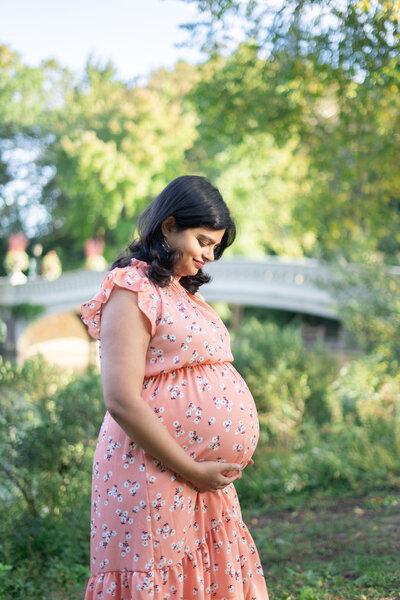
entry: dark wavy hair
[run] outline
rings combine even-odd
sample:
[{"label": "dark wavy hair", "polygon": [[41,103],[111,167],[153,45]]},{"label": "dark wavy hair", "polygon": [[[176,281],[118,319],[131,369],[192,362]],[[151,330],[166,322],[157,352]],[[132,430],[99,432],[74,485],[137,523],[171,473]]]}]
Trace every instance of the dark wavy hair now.
[{"label": "dark wavy hair", "polygon": [[[217,188],[212,185],[208,180],[201,176],[187,175],[176,178],[170,182],[140,216],[137,224],[138,238],[134,239],[128,247],[112,264],[111,268],[128,266],[134,257],[148,264],[148,277],[159,286],[164,287],[169,284],[174,273],[173,269],[176,261],[179,257],[179,251],[175,249],[169,249],[165,242],[161,227],[163,221],[170,216],[174,217],[177,230],[182,231],[186,229],[202,227],[217,230],[225,230],[220,244],[216,247],[214,255],[216,260],[220,258],[227,247],[233,243],[236,235],[236,228],[227,206]],[[200,269],[196,275],[181,277],[180,282],[188,292],[194,294],[201,285],[210,281],[211,277]]]}]

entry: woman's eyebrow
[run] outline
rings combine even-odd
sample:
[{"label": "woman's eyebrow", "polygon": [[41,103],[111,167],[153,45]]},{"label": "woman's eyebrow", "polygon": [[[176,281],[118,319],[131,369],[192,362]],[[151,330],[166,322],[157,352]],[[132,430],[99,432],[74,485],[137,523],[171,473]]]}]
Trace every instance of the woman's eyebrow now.
[{"label": "woman's eyebrow", "polygon": [[208,236],[204,234],[200,234],[200,237],[205,239],[211,243],[215,245],[219,245],[219,242],[215,241],[213,238]]}]

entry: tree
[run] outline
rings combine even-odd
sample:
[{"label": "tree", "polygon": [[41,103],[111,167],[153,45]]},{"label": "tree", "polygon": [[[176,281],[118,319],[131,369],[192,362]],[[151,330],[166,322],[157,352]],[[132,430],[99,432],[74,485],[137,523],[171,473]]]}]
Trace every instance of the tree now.
[{"label": "tree", "polygon": [[270,254],[293,256],[305,256],[312,250],[315,240],[313,233],[299,229],[293,215],[297,206],[298,198],[302,193],[304,175],[307,171],[307,163],[302,157],[295,154],[296,139],[279,148],[270,134],[258,134],[251,136],[246,134],[240,143],[228,146],[214,156],[214,168],[219,170],[215,180],[229,206],[238,225],[238,235],[231,252],[252,256]]},{"label": "tree", "polygon": [[63,87],[69,76],[68,72],[60,68],[52,61],[44,62],[40,67],[32,68],[23,64],[18,53],[12,52],[6,45],[0,45],[0,205],[1,245],[5,248],[7,235],[12,232],[22,230],[28,235],[35,235],[43,224],[49,220],[49,216],[40,204],[41,187],[49,175],[49,170],[35,164],[35,160],[42,152],[51,131],[51,125],[47,117],[54,106],[59,102]]},{"label": "tree", "polygon": [[195,115],[183,105],[182,96],[178,86],[181,80],[190,81],[191,69],[185,64],[178,65],[172,74],[164,70],[154,73],[146,86],[129,86],[117,79],[112,65],[100,66],[88,63],[84,79],[67,91],[65,102],[55,116],[54,138],[47,155],[48,164],[54,164],[56,172],[46,188],[44,199],[52,213],[56,226],[76,244],[82,245],[84,239],[96,236],[105,236],[110,243],[126,245],[135,218],[149,201],[174,177],[185,170],[185,151],[197,136]]},{"label": "tree", "polygon": [[[399,80],[400,11],[398,2],[376,1],[325,2],[293,0],[282,4],[281,8],[256,0],[204,0],[196,3],[205,18],[200,25],[188,25],[195,31],[205,27],[207,35],[203,41],[212,54],[197,91],[201,139],[222,139],[224,143],[239,143],[241,136],[270,133],[280,146],[294,138],[299,140],[295,152],[308,162],[308,171],[304,178],[303,193],[292,216],[304,230],[312,232],[317,241],[313,248],[313,255],[330,258],[339,254],[350,260],[361,261],[366,253],[383,254],[389,263],[400,260],[400,238],[398,234],[400,215],[400,185],[396,161],[400,151],[399,124],[400,107]],[[232,33],[243,42],[238,47]]]}]

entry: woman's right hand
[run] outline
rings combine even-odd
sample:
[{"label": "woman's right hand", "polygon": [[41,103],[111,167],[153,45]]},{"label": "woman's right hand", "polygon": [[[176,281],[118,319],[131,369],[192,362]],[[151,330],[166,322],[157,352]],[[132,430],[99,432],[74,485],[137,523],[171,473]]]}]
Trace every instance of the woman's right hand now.
[{"label": "woman's right hand", "polygon": [[201,492],[209,491],[214,492],[222,489],[234,481],[240,479],[242,475],[242,471],[240,465],[233,463],[225,463],[213,461],[205,461],[203,462],[194,462],[192,471],[184,477],[191,483]]}]

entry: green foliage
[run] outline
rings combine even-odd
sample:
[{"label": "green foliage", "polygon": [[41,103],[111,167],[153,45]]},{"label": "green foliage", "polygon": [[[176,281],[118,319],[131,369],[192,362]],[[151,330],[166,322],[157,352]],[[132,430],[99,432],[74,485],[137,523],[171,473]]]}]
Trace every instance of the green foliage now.
[{"label": "green foliage", "polygon": [[217,172],[215,181],[227,202],[238,225],[238,233],[232,252],[249,256],[272,254],[291,256],[303,256],[309,254],[315,245],[316,239],[312,232],[308,232],[297,227],[293,214],[297,209],[298,197],[303,193],[302,184],[307,167],[306,161],[296,153],[296,140],[292,140],[279,149],[271,135],[245,135],[237,145],[230,145],[214,156],[212,168]]},{"label": "green foliage", "polygon": [[[0,44],[0,225],[2,241],[1,246],[5,249],[5,240],[10,232],[22,230],[30,237],[33,231],[40,231],[48,218],[42,202],[40,191],[49,174],[47,169],[41,165],[39,159],[51,136],[53,123],[52,112],[62,101],[66,88],[71,77],[67,71],[56,64],[53,60],[45,61],[38,67],[32,68],[23,63],[18,53],[12,51],[9,47]],[[2,259],[0,267],[0,273],[4,274]],[[18,186],[8,185],[17,180]]]},{"label": "green foliage", "polygon": [[290,501],[285,505],[271,505],[258,517],[251,518],[253,534],[264,564],[269,593],[276,600],[331,600],[335,599],[358,600],[394,600],[398,594],[400,580],[399,573],[399,556],[391,550],[396,546],[399,507],[398,494],[372,490],[365,497],[343,492],[338,496],[327,496],[319,493],[312,497],[298,497],[296,502]]},{"label": "green foliage", "polygon": [[44,307],[40,305],[36,305],[28,303],[22,303],[20,304],[16,304],[10,307],[10,310],[14,317],[28,319],[26,320],[34,319],[40,315],[44,312]]},{"label": "green foliage", "polygon": [[[237,486],[243,508],[255,509],[270,504],[295,502],[300,495],[344,490],[358,493],[377,488],[398,489],[400,481],[400,378],[390,362],[377,355],[365,356],[339,368],[334,360],[320,348],[310,351],[303,348],[299,331],[295,326],[278,327],[274,322],[259,323],[255,318],[245,321],[233,337],[235,364],[244,376],[256,400],[261,424],[260,441],[254,457],[255,464],[246,468]],[[76,376],[49,366],[39,357],[28,361],[21,367],[6,363],[0,364],[0,498],[4,512],[0,524],[0,592],[3,598],[23,597],[29,600],[39,597],[50,600],[61,592],[68,597],[79,598],[88,575],[88,525],[90,517],[90,470],[95,443],[104,410],[99,372]]]},{"label": "green foliage", "polygon": [[[244,36],[223,51],[213,52],[205,63],[193,67],[180,61],[171,72],[162,69],[152,74],[146,86],[119,81],[112,65],[87,64],[85,76],[74,80],[65,70],[50,62],[35,70],[22,65],[19,57],[3,46],[0,63],[3,86],[0,101],[0,134],[14,146],[29,149],[37,158],[29,159],[31,184],[42,190],[35,199],[49,223],[37,230],[47,230],[46,247],[55,247],[68,268],[81,265],[83,241],[90,237],[105,236],[107,258],[111,260],[128,242],[138,214],[169,180],[185,172],[204,174],[218,184],[229,203],[240,227],[235,252],[251,254],[271,253],[364,261],[366,254],[396,262],[400,259],[400,212],[397,158],[399,154],[399,45],[399,17],[397,4],[388,2],[331,2],[290,0],[279,11],[259,1],[237,2],[197,1],[200,12],[209,19],[210,40],[229,33],[235,17]],[[26,226],[28,213],[16,202],[1,208],[5,231]],[[3,157],[0,167],[0,185],[17,176]]]},{"label": "green foliage", "polygon": [[[128,242],[136,216],[170,179],[185,172],[206,174],[219,186],[238,223],[239,233],[235,251],[251,255],[268,253],[343,259],[345,276],[335,290],[342,322],[368,355],[340,368],[322,349],[304,350],[298,328],[247,320],[233,337],[235,362],[255,397],[261,422],[260,443],[251,466],[237,485],[243,506],[260,507],[308,493],[344,489],[359,493],[376,486],[398,489],[400,485],[399,279],[385,265],[400,261],[399,134],[399,10],[397,2],[289,0],[278,10],[259,0],[197,0],[208,30],[207,46],[214,49],[208,61],[195,67],[179,62],[172,71],[158,70],[144,86],[119,82],[112,66],[88,64],[83,78],[75,78],[52,62],[32,70],[5,46],[0,46],[0,150],[22,150],[29,157],[20,170],[0,153],[0,218],[4,237],[13,229],[27,227],[28,214],[17,198],[5,201],[7,184],[27,169],[29,189],[39,190],[34,201],[48,215],[47,236],[44,250],[56,248],[68,268],[80,267],[84,239],[104,235],[109,260]],[[0,596],[6,598],[47,599],[53,586],[66,597],[74,597],[87,576],[90,468],[97,433],[104,410],[99,375],[93,372],[77,377],[52,368],[38,358],[20,367],[0,363],[0,498],[4,513],[0,522]],[[239,45],[229,37],[235,18],[244,33]],[[367,264],[356,270],[345,261]],[[301,597],[314,596],[306,586]]]},{"label": "green foliage", "polygon": [[93,372],[78,377],[45,364],[40,356],[19,367],[8,363],[0,363],[0,460],[2,473],[0,491],[3,514],[0,525],[0,534],[3,541],[0,553],[0,595],[5,598],[47,598],[49,585],[71,591],[76,586],[81,586],[88,575],[88,541],[87,528],[90,517],[90,474],[95,442],[104,411],[99,373]]},{"label": "green foliage", "polygon": [[9,493],[20,496],[33,518],[51,514],[63,515],[81,495],[80,490],[85,488],[85,469],[90,469],[94,441],[104,411],[100,383],[98,375],[90,374],[77,379],[45,364],[41,357],[27,361],[21,368],[4,362],[0,366],[0,415],[0,469],[3,473],[2,482],[2,493],[6,499]]},{"label": "green foliage", "polygon": [[303,349],[299,329],[293,326],[279,327],[273,322],[260,322],[253,317],[245,321],[233,339],[235,365],[244,377],[256,401],[260,424],[260,441],[254,457],[255,464],[245,470],[244,475],[237,485],[240,496],[245,506],[263,506],[266,501],[275,501],[288,494],[342,488],[361,492],[374,486],[395,487],[400,485],[400,380],[396,361],[377,353],[355,359],[339,368],[335,360],[320,347],[312,351]]},{"label": "green foliage", "polygon": [[45,90],[46,69],[51,69],[53,65],[49,62],[41,67],[32,68],[23,64],[18,53],[12,52],[6,45],[0,45],[0,137],[9,139],[17,134],[26,133],[31,134],[33,130],[43,119],[45,106],[49,104],[49,89]]},{"label": "green foliage", "polygon": [[252,317],[243,324],[233,340],[233,353],[235,357],[235,365],[246,381],[255,399],[263,429],[263,435],[278,437],[291,437],[293,429],[302,422],[305,416],[312,418],[318,423],[322,423],[328,419],[329,413],[326,396],[326,391],[330,382],[334,380],[337,370],[336,362],[321,348],[313,352],[303,347],[300,331],[297,327],[289,326],[281,328],[272,322],[262,323]]},{"label": "green foliage", "polygon": [[[20,367],[7,363],[0,363],[0,465],[1,473],[0,495],[3,511],[0,527],[0,534],[3,541],[0,553],[0,586],[2,597],[45,598],[48,586],[52,581],[67,588],[87,577],[88,552],[87,527],[90,517],[90,474],[95,442],[104,411],[99,373],[92,372],[77,377],[50,366],[39,356]],[[64,574],[60,581],[60,564],[64,565]]]},{"label": "green foliage", "polygon": [[382,257],[375,258],[367,255],[364,265],[354,265],[343,263],[332,269],[332,281],[328,284],[328,288],[336,299],[341,320],[348,331],[355,339],[361,348],[370,353],[377,353],[388,360],[393,361],[392,371],[396,371],[400,360],[400,274],[398,268],[392,268],[383,263]]},{"label": "green foliage", "polygon": [[[373,423],[393,419],[396,423],[400,419],[400,378],[399,369],[381,356],[377,354],[368,356],[361,360],[356,361],[342,368],[339,375],[328,389],[328,401],[331,410],[332,420],[335,424],[347,422],[373,429]],[[381,435],[382,431],[376,435]],[[390,442],[386,440],[390,447]]]},{"label": "green foliage", "polygon": [[347,366],[341,368],[334,379],[324,384],[325,410],[329,410],[329,417],[321,424],[310,414],[297,422],[290,436],[269,437],[264,434],[265,425],[262,417],[260,442],[254,457],[255,465],[247,469],[238,485],[239,492],[246,506],[262,506],[268,499],[279,498],[284,494],[334,489],[352,490],[357,493],[380,487],[400,487],[400,376],[391,372],[390,364],[377,355],[357,359]]},{"label": "green foliage", "polygon": [[[45,201],[54,205],[55,192],[58,196],[52,210],[53,217],[60,219],[63,229],[79,242],[90,237],[107,236],[111,242],[111,232],[117,228],[121,219],[129,220],[131,230],[133,221],[153,197],[174,177],[185,169],[184,153],[196,137],[196,116],[185,108],[179,84],[184,79],[186,89],[194,70],[185,65],[177,66],[173,75],[162,70],[154,74],[146,87],[128,85],[117,80],[113,66],[101,67],[88,63],[84,78],[66,93],[64,105],[55,113],[54,138],[46,157],[56,168],[55,178],[47,185]],[[87,217],[82,220],[82,209]]]},{"label": "green foliage", "polygon": [[[7,332],[7,327],[6,322],[2,319],[0,317],[0,343],[2,343],[6,340]],[[4,316],[3,310],[1,313],[1,316]]]},{"label": "green foliage", "polygon": [[308,55],[313,57],[316,63],[341,65],[348,72],[350,77],[359,76],[376,72],[396,57],[399,41],[400,14],[397,2],[382,0],[350,0],[345,3],[335,0],[328,2],[321,0],[289,0],[280,7],[273,8],[270,4],[261,0],[184,0],[196,4],[202,18],[187,26],[190,31],[205,32],[204,45],[215,52],[217,48],[234,46],[237,40],[250,39],[270,56],[274,56],[280,52],[290,55]]},{"label": "green foliage", "polygon": [[[400,242],[398,234],[400,218],[397,158],[399,154],[399,138],[395,133],[399,127],[399,57],[400,23],[398,3],[352,1],[348,3],[294,0],[275,10],[262,1],[228,2],[217,0],[195,1],[204,18],[194,29],[206,27],[208,42],[214,50],[209,61],[201,69],[202,77],[193,94],[200,120],[199,146],[205,144],[212,157],[222,148],[240,145],[243,138],[268,133],[280,144],[291,142],[307,169],[299,176],[295,203],[289,220],[317,242],[306,249],[310,255],[332,259],[339,255],[353,261],[362,261],[366,251],[376,255],[381,252],[398,262]],[[230,56],[220,56],[214,48],[224,44],[231,31],[235,31],[235,41],[229,44]],[[246,203],[250,204],[253,198],[249,189]],[[272,230],[280,216],[272,217]],[[265,202],[270,202],[267,190]]]}]

